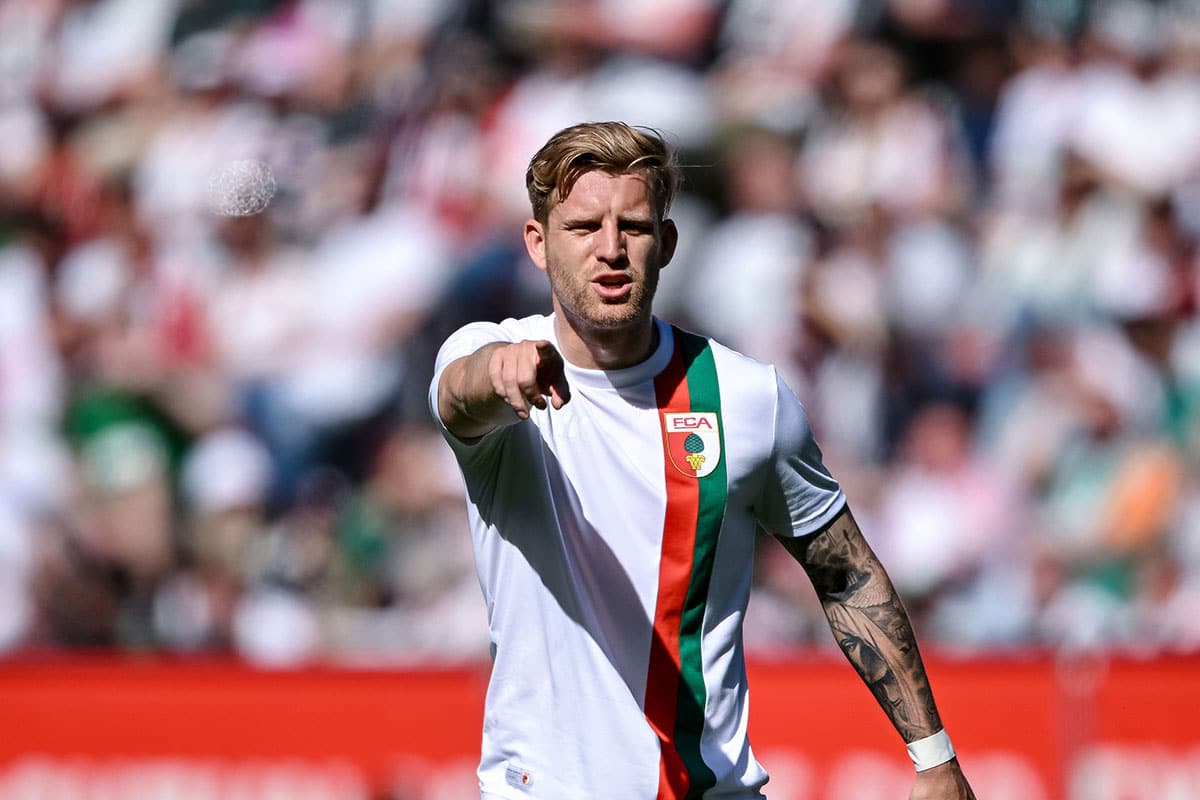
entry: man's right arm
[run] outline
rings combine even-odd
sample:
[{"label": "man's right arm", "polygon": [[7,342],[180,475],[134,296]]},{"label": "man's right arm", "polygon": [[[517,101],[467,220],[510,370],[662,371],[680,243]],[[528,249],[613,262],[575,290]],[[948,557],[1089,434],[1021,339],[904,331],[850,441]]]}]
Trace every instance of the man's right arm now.
[{"label": "man's right arm", "polygon": [[499,427],[527,419],[532,408],[561,408],[571,397],[565,376],[563,358],[550,341],[526,341],[513,343],[497,342],[485,345],[471,354],[451,362],[442,372],[437,391],[437,408],[443,423],[450,432],[462,439],[473,439],[484,435]]}]

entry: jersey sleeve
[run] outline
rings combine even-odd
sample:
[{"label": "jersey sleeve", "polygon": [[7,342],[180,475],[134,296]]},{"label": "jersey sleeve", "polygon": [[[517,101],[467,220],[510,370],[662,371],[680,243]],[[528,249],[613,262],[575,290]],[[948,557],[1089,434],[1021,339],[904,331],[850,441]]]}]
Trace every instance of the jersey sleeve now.
[{"label": "jersey sleeve", "polygon": [[846,502],[842,489],[823,464],[821,452],[812,434],[806,414],[799,400],[776,372],[775,377],[776,389],[773,446],[765,468],[763,486],[753,510],[759,523],[769,533],[784,538],[800,537],[819,531],[841,512]]},{"label": "jersey sleeve", "polygon": [[475,322],[460,328],[443,343],[437,354],[434,372],[428,395],[429,409],[440,431],[461,461],[478,456],[483,449],[480,444],[496,438],[493,434],[505,428],[498,428],[490,434],[471,440],[461,439],[447,429],[438,409],[438,389],[443,374],[447,366],[458,359],[470,355],[483,346],[497,342],[517,342],[510,330],[499,324],[486,322]]}]

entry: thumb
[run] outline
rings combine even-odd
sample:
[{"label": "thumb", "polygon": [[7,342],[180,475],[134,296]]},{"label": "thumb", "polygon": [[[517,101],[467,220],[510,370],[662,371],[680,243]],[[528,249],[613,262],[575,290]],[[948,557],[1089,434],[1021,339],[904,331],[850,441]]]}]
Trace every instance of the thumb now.
[{"label": "thumb", "polygon": [[556,380],[552,381],[549,387],[549,392],[551,399],[551,403],[554,409],[561,409],[571,398],[571,394],[569,385],[564,374],[560,372],[559,376]]},{"label": "thumb", "polygon": [[537,349],[539,358],[538,375],[539,383],[543,393],[550,396],[552,408],[559,409],[569,401],[571,395],[569,385],[565,375],[565,362],[558,350],[548,341],[537,342]]}]

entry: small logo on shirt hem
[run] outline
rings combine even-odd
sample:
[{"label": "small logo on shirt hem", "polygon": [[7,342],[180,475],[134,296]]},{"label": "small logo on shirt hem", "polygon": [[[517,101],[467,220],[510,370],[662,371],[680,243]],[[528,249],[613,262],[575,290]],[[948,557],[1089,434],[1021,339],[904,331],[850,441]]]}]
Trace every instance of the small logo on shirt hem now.
[{"label": "small logo on shirt hem", "polygon": [[531,772],[523,767],[510,763],[506,768],[506,782],[510,785],[516,788],[527,790],[533,786],[533,777]]}]

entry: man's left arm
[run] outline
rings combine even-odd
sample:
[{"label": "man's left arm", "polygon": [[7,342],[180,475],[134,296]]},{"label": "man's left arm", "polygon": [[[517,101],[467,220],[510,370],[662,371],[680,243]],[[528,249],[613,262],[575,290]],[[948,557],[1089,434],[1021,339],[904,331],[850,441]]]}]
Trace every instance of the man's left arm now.
[{"label": "man's left arm", "polygon": [[[820,532],[803,538],[780,540],[806,571],[815,588],[832,631],[840,647],[906,743],[918,742],[941,732],[943,728],[910,621],[886,571],[865,540],[848,507]],[[910,800],[975,800],[973,793],[960,768],[956,757],[927,769],[918,769]]]}]

